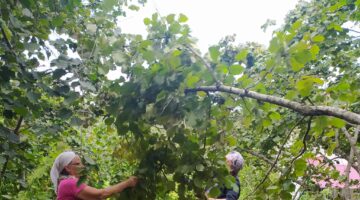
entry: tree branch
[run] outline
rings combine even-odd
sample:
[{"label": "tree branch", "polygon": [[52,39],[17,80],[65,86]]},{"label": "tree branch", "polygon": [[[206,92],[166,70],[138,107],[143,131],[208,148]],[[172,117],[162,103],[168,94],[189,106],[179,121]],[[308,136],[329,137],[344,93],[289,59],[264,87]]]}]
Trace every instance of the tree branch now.
[{"label": "tree branch", "polygon": [[350,182],[350,173],[353,160],[354,152],[354,148],[350,148],[350,153],[348,159],[348,163],[344,172],[345,172],[346,180],[345,179],[344,191],[345,191],[344,193],[345,199],[351,199]]},{"label": "tree branch", "polygon": [[13,132],[14,132],[14,134],[18,135],[20,129],[23,119],[23,118],[21,115],[20,117],[15,128]]},{"label": "tree branch", "polygon": [[348,130],[344,127],[343,126],[342,130],[349,141],[351,148],[351,149],[353,152],[353,153],[357,159],[357,166],[356,166],[358,173],[360,170],[360,153],[359,148],[358,150],[356,143],[357,145],[358,133],[359,135],[360,126],[357,126],[354,132],[354,137],[352,137]]},{"label": "tree branch", "polygon": [[311,106],[292,101],[279,97],[259,93],[242,89],[232,87],[228,86],[221,85],[219,86],[203,86],[195,88],[185,90],[185,93],[190,92],[202,91],[215,92],[217,91],[230,93],[238,95],[242,97],[246,97],[274,104],[291,109],[306,116],[331,116],[339,118],[351,123],[355,124],[360,125],[360,114],[334,107],[326,106]]}]

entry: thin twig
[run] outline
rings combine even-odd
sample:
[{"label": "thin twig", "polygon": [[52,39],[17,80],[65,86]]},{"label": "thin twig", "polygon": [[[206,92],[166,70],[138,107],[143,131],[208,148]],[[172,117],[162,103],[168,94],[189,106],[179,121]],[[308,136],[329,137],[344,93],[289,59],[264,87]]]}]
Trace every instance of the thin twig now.
[{"label": "thin twig", "polygon": [[23,119],[23,117],[21,116],[18,121],[16,126],[13,132],[14,132],[14,134],[18,135],[19,130],[21,126]]},{"label": "thin twig", "polygon": [[295,125],[294,125],[287,135],[279,151],[275,160],[270,168],[267,172],[265,176],[262,180],[249,195],[245,198],[243,199],[247,199],[250,195],[255,193],[260,187],[267,179],[271,172],[275,167],[283,150],[286,143],[287,143],[290,136],[294,129],[302,122],[305,117],[304,115]]},{"label": "thin twig", "polygon": [[241,97],[241,98],[244,103],[245,109],[250,113],[251,113],[250,109],[249,109],[244,97]]},{"label": "thin twig", "polygon": [[167,107],[172,101],[174,97],[172,96],[167,102],[164,106],[160,114],[161,116]]},{"label": "thin twig", "polygon": [[303,138],[303,147],[301,151],[297,156],[292,159],[290,163],[290,168],[288,169],[291,169],[292,164],[293,166],[294,161],[298,159],[300,157],[306,152],[307,148],[306,144],[306,140],[311,128],[311,124],[313,116],[312,115],[309,119],[308,123],[307,124],[307,129]]},{"label": "thin twig", "polygon": [[238,150],[243,151],[257,157],[261,159],[267,163],[271,165],[274,165],[274,162],[269,159],[265,156],[253,151],[246,149],[240,149]]},{"label": "thin twig", "polygon": [[352,32],[359,33],[360,35],[360,31],[355,30],[347,28],[344,29]]}]

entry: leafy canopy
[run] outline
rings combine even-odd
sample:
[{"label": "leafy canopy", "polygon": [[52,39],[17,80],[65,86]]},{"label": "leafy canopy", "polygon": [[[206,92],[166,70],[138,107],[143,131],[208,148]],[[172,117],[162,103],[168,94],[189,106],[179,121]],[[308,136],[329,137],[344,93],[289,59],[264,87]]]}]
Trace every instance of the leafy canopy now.
[{"label": "leafy canopy", "polygon": [[[47,173],[53,160],[59,152],[69,148],[77,150],[90,168],[88,182],[93,186],[104,187],[115,183],[134,173],[142,179],[135,191],[124,191],[117,199],[205,199],[204,191],[217,183],[232,187],[234,180],[225,169],[224,154],[233,149],[241,151],[246,161],[246,166],[241,174],[242,188],[241,198],[262,199],[291,199],[297,184],[301,185],[299,191],[314,191],[316,187],[312,181],[313,174],[338,178],[339,174],[322,172],[307,164],[307,160],[325,152],[328,156],[333,154],[349,159],[351,149],[358,153],[358,147],[343,133],[356,134],[356,125],[360,125],[360,101],[359,32],[348,27],[357,27],[360,19],[360,0],[321,0],[299,3],[297,7],[289,13],[282,28],[275,32],[268,48],[255,43],[234,44],[234,38],[230,35],[211,47],[206,55],[200,55],[184,14],[171,14],[162,18],[156,13],[142,20],[148,31],[148,36],[125,34],[117,27],[118,17],[126,15],[124,9],[138,10],[143,1],[136,2],[117,0],[66,1],[33,0],[7,1],[1,0],[0,69],[0,170],[0,188],[3,199],[30,198],[51,199],[54,195]],[[118,79],[108,80],[106,75],[116,68],[122,69]],[[360,171],[359,161],[355,155],[352,159],[356,169]],[[216,197],[219,191],[215,186],[209,194]],[[49,67],[41,66],[47,62],[51,62]],[[50,35],[60,35],[52,40]]]}]

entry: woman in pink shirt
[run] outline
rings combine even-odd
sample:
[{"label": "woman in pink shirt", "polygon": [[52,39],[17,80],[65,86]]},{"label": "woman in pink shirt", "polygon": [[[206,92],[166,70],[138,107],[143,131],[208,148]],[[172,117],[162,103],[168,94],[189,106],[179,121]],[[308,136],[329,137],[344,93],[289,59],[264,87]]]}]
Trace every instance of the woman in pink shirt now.
[{"label": "woman in pink shirt", "polygon": [[60,154],[55,160],[50,173],[51,178],[54,185],[54,188],[57,195],[57,200],[96,200],[105,199],[116,193],[122,192],[125,188],[137,186],[136,185],[139,180],[135,177],[131,177],[124,181],[109,187],[103,189],[99,189],[82,184],[78,185],[77,183],[79,178],[79,169],[84,167],[81,161],[80,157],[71,151],[67,151]]}]

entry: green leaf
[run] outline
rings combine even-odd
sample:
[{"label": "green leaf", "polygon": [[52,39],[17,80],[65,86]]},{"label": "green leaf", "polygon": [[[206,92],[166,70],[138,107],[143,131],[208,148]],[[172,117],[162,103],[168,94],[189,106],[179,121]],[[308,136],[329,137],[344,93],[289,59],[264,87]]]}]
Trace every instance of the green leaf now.
[{"label": "green leaf", "polygon": [[196,186],[200,188],[204,185],[203,184],[201,180],[202,179],[196,178],[194,180],[195,187]]},{"label": "green leaf", "polygon": [[329,156],[333,155],[335,148],[339,145],[335,142],[331,142],[329,146],[328,147],[327,151],[326,152],[328,156]]},{"label": "green leaf", "polygon": [[187,83],[186,81],[187,87],[191,88],[195,86],[195,84],[201,79],[197,76],[190,75],[187,79]]},{"label": "green leaf", "polygon": [[312,47],[310,49],[311,55],[312,53],[312,58],[313,60],[317,58],[316,57],[320,51],[320,48],[316,45],[312,45]]},{"label": "green leaf", "polygon": [[[118,63],[123,63],[127,61],[127,57],[125,53],[124,55],[124,52],[117,50],[115,51],[113,51],[111,55],[112,55],[113,60]],[[146,52],[148,52],[147,50]]]},{"label": "green leaf", "polygon": [[244,68],[240,65],[233,65],[229,67],[229,70],[230,74],[234,75],[238,75],[242,73],[244,70]]},{"label": "green leaf", "polygon": [[335,135],[335,131],[333,130],[328,131],[330,132],[325,133],[325,136],[330,137],[334,137]]},{"label": "green leaf", "polygon": [[95,86],[90,82],[88,81],[79,81],[80,84],[83,89],[88,90],[93,92],[97,91],[96,90]]},{"label": "green leaf", "polygon": [[335,23],[335,22],[330,24],[327,26],[328,31],[329,30],[333,30],[331,29],[338,31],[338,32],[342,32],[343,31],[342,27],[338,24]]},{"label": "green leaf", "polygon": [[114,123],[114,121],[115,121],[113,117],[109,117],[105,119],[105,123],[106,125],[110,125]]},{"label": "green leaf", "polygon": [[346,124],[347,123],[343,120],[338,118],[333,117],[335,118],[333,118],[329,121],[329,125],[330,124],[336,127],[337,128],[341,128],[345,126]]},{"label": "green leaf", "polygon": [[54,27],[59,27],[63,25],[64,21],[64,18],[61,16],[56,16],[58,17],[54,17],[52,21],[52,25],[56,26]]},{"label": "green leaf", "polygon": [[103,10],[107,12],[111,10],[115,7],[118,2],[117,0],[104,0],[102,5],[103,9]]},{"label": "green leaf", "polygon": [[12,37],[12,33],[6,24],[2,19],[0,19],[1,25],[2,28],[5,34],[7,40],[10,41],[11,41]]},{"label": "green leaf", "polygon": [[27,108],[23,106],[16,106],[15,108],[14,106],[14,111],[18,114],[22,116],[25,116],[28,112]]},{"label": "green leaf", "polygon": [[298,60],[294,58],[296,57],[291,57],[290,60],[290,65],[292,66],[292,70],[296,72],[297,72],[304,68],[304,64],[301,63],[297,61]]},{"label": "green leaf", "polygon": [[215,198],[221,194],[221,191],[218,189],[220,188],[214,187],[210,189],[209,193],[209,197]]},{"label": "green leaf", "polygon": [[13,143],[17,144],[21,141],[20,140],[19,136],[13,133],[14,132],[8,129],[9,128],[3,127],[0,123],[0,137],[5,139]]},{"label": "green leaf", "polygon": [[204,171],[205,167],[201,164],[197,164],[196,166],[196,170],[202,172],[200,171]]},{"label": "green leaf", "polygon": [[268,127],[272,125],[272,122],[266,119],[265,118],[262,122],[263,127]]},{"label": "green leaf", "polygon": [[179,22],[182,23],[186,22],[188,19],[188,17],[183,14],[180,14],[179,18]]},{"label": "green leaf", "polygon": [[209,48],[210,56],[212,60],[212,61],[216,62],[218,59],[220,54],[219,49],[219,47],[217,46],[213,46]]},{"label": "green leaf", "polygon": [[66,70],[62,69],[57,69],[53,71],[53,77],[54,79],[58,79],[65,75],[67,73]]},{"label": "green leaf", "polygon": [[235,56],[235,60],[237,61],[242,61],[243,60],[247,57],[248,51],[245,49],[241,51]]},{"label": "green leaf", "polygon": [[95,165],[96,164],[94,160],[88,156],[87,155],[83,155],[84,158],[87,163],[91,165]]},{"label": "green leaf", "polygon": [[182,51],[181,51],[177,49],[173,51],[173,56],[178,56],[182,54]]},{"label": "green leaf", "polygon": [[233,136],[229,136],[228,138],[227,136],[227,141],[230,147],[231,146],[236,146],[237,142],[236,138]]},{"label": "green leaf", "polygon": [[166,18],[167,22],[169,23],[173,23],[174,22],[175,14],[169,14]]},{"label": "green leaf", "polygon": [[269,116],[272,120],[277,121],[275,120],[280,120],[281,119],[281,115],[277,112],[274,111],[272,112],[271,113]]},{"label": "green leaf", "polygon": [[138,6],[134,5],[131,5],[128,7],[130,10],[139,11],[140,8]]},{"label": "green leaf", "polygon": [[297,91],[291,90],[289,91],[288,91],[285,97],[285,98],[289,100],[293,100],[298,94]]},{"label": "green leaf", "polygon": [[22,14],[27,17],[32,18],[34,18],[33,14],[31,12],[28,8],[24,8],[22,11]]},{"label": "green leaf", "polygon": [[96,33],[97,29],[97,26],[98,25],[89,23],[87,24],[86,25],[87,30],[91,33]]},{"label": "green leaf", "polygon": [[39,100],[41,96],[42,95],[36,92],[28,91],[26,94],[28,99],[29,99],[30,102],[35,103],[39,103],[38,100]]},{"label": "green leaf", "polygon": [[80,126],[84,123],[83,122],[80,118],[73,116],[70,121],[71,124],[75,126]]},{"label": "green leaf", "polygon": [[317,35],[313,37],[312,40],[314,42],[320,42],[324,41],[325,37],[322,35]]},{"label": "green leaf", "polygon": [[324,81],[321,79],[316,77],[308,76],[303,76],[301,80],[296,83],[296,88],[302,96],[307,97],[305,96],[309,96],[313,88],[313,86],[314,84],[323,85]]},{"label": "green leaf", "polygon": [[229,67],[224,64],[218,64],[216,67],[216,71],[222,73],[223,74],[227,74],[229,72],[228,68]]},{"label": "green leaf", "polygon": [[296,176],[300,177],[304,175],[306,168],[307,170],[307,165],[305,160],[303,159],[299,159],[294,162],[294,167]]},{"label": "green leaf", "polygon": [[283,42],[278,36],[276,37],[275,37],[270,41],[269,50],[272,53],[276,53],[280,50],[282,49],[283,45],[282,41]]},{"label": "green leaf", "polygon": [[151,19],[149,18],[144,18],[143,22],[144,22],[145,25],[150,25],[151,23]]},{"label": "green leaf", "polygon": [[291,31],[296,31],[300,28],[302,24],[302,20],[301,19],[297,20],[294,24],[293,22],[291,29],[293,30]]}]

